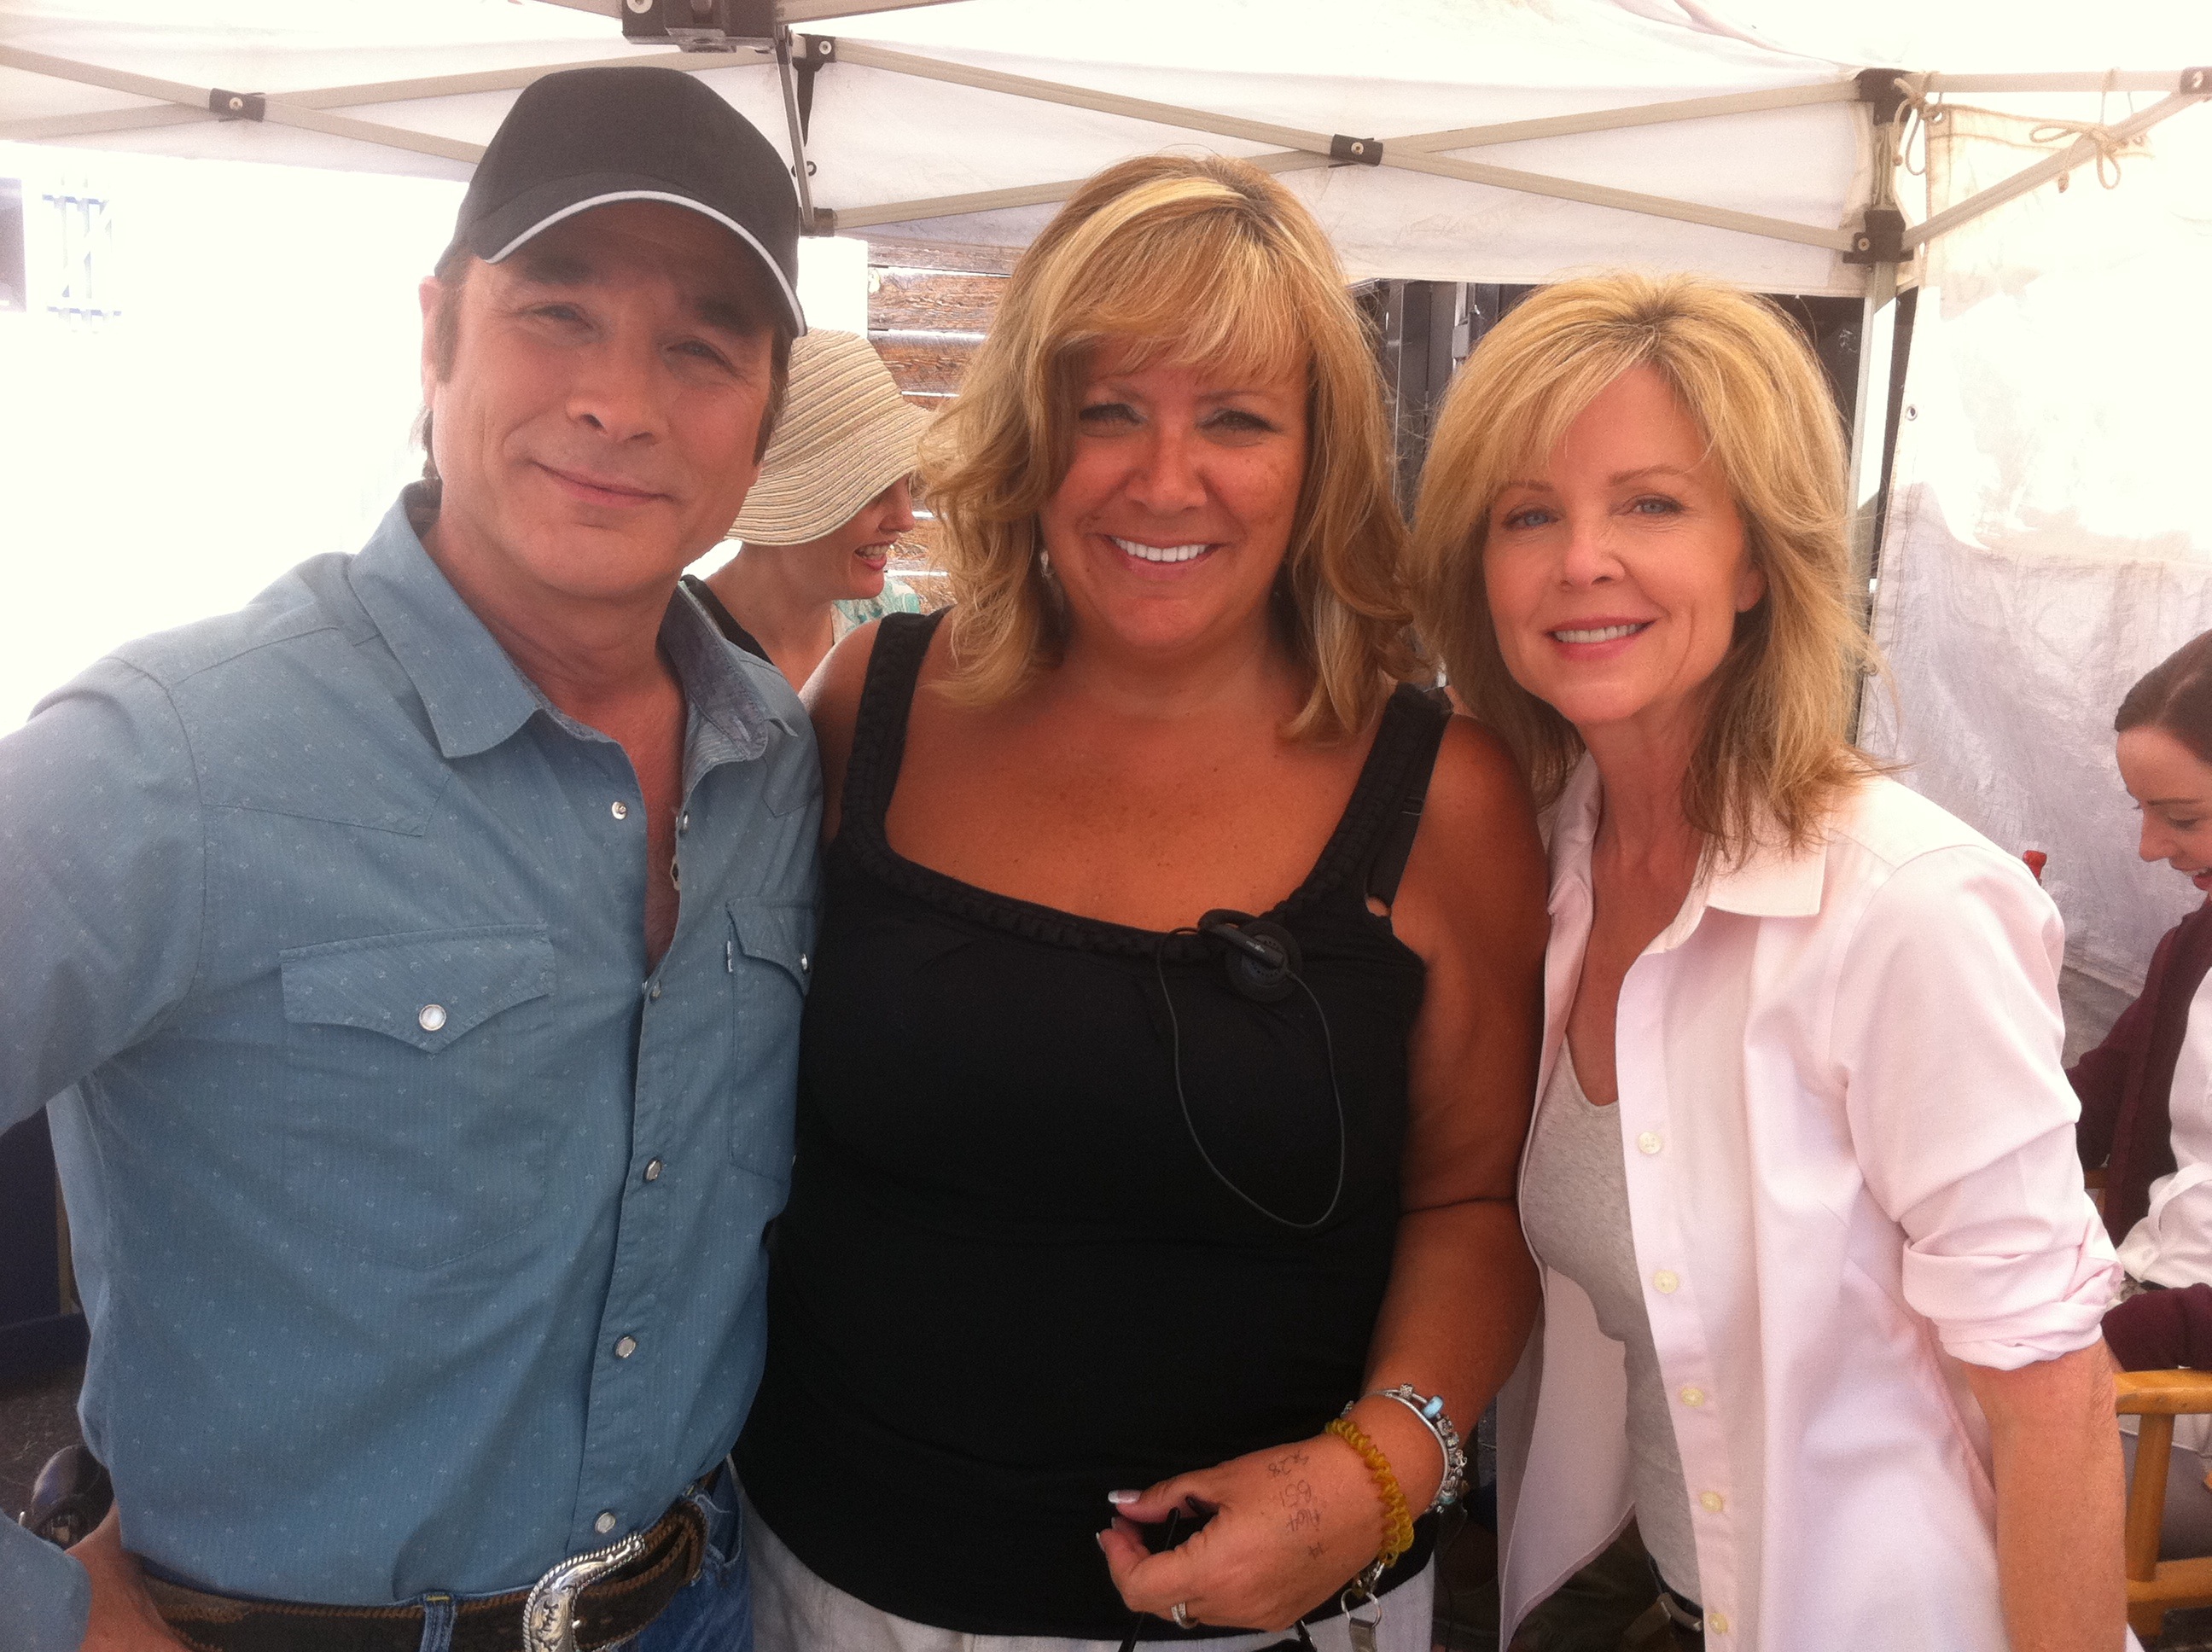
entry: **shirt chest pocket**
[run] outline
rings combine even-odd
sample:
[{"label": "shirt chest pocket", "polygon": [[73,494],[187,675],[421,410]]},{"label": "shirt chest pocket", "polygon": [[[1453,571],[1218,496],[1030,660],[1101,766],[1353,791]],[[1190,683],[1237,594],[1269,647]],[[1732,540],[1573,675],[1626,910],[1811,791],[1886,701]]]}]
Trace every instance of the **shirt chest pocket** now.
[{"label": "shirt chest pocket", "polygon": [[544,1069],[556,967],[544,925],[500,925],[374,937],[286,950],[280,957],[291,1087],[278,1127],[289,1218],[331,1233],[350,1248],[404,1266],[430,1268],[479,1248],[526,1224],[543,1204],[546,1154],[560,1110],[557,1078]]},{"label": "shirt chest pocket", "polygon": [[735,1083],[730,1102],[731,1151],[738,1166],[783,1185],[788,1181],[793,1157],[793,1121],[801,1018],[812,972],[816,915],[812,903],[744,901],[728,905],[731,939],[728,955],[732,990]]}]

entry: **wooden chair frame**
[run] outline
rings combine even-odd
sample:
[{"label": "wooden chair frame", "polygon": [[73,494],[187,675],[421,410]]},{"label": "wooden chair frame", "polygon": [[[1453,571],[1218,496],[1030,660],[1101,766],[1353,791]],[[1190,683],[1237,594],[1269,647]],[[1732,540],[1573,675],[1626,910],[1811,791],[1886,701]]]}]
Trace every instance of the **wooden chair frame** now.
[{"label": "wooden chair frame", "polygon": [[2161,1562],[2158,1556],[2175,1415],[2212,1412],[2212,1370],[2169,1370],[2118,1373],[2115,1378],[2118,1413],[2140,1418],[2134,1473],[2128,1494],[2124,1540],[2129,1625],[2148,1641],[2159,1634],[2167,1610],[2212,1605],[2212,1556]]}]

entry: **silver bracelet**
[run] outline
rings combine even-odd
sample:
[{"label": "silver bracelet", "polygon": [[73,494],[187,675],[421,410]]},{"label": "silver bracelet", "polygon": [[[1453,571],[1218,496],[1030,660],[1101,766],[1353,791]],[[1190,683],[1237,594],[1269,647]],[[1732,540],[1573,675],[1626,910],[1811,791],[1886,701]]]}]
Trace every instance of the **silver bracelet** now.
[{"label": "silver bracelet", "polygon": [[1410,1384],[1402,1383],[1395,1388],[1374,1391],[1365,1397],[1382,1397],[1394,1400],[1413,1412],[1434,1436],[1443,1460],[1444,1472],[1437,1492],[1427,1512],[1435,1513],[1454,1504],[1465,1491],[1468,1461],[1462,1438],[1445,1409],[1442,1395],[1423,1396]]}]

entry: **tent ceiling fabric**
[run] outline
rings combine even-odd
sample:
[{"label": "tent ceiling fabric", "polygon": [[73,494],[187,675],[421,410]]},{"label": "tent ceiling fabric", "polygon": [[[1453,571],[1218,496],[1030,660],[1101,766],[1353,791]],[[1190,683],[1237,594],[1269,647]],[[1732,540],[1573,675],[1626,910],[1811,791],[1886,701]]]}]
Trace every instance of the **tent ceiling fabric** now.
[{"label": "tent ceiling fabric", "polygon": [[[1386,139],[1508,121],[1773,88],[1838,85],[1849,73],[1834,64],[1634,13],[1607,0],[1376,0],[1349,28],[1341,9],[1314,0],[1123,0],[1108,32],[1092,13],[1011,0],[959,1],[813,23],[815,32],[960,64],[1310,131]],[[198,87],[284,94],[409,79],[673,54],[623,44],[614,18],[532,0],[0,0],[0,46]],[[873,207],[1073,181],[1129,155],[1175,145],[1261,156],[1278,146],[838,62],[817,80],[808,143],[815,204],[856,214],[881,235],[1019,246],[1051,215],[1051,203],[886,223]],[[1856,293],[1861,278],[1831,250],[1406,170],[1307,164],[1281,175],[1316,209],[1353,275],[1516,281],[1619,263],[1698,267],[1772,290]],[[1444,151],[1443,161],[1470,161],[1840,231],[1864,187],[1863,116],[1850,103],[1834,102]],[[0,68],[0,134],[112,149],[459,178],[468,162],[271,121],[233,121],[16,68]],[[330,113],[467,143],[484,142],[516,94],[512,88],[329,108]],[[698,72],[784,147],[782,97],[771,62],[741,52],[732,64]],[[118,111],[143,111],[133,130],[52,134],[27,125]]]},{"label": "tent ceiling fabric", "polygon": [[[2106,48],[2179,63],[2191,33],[2185,10],[2150,3],[2094,25],[2045,0],[1878,0],[1817,9],[1796,0],[1370,0],[1351,27],[1336,0],[1120,0],[1109,31],[1091,9],[1015,0],[860,0],[830,17],[837,0],[781,0],[789,17],[860,49],[819,73],[808,141],[811,197],[860,231],[944,242],[1023,245],[1073,181],[1129,155],[1176,144],[1261,158],[1316,208],[1352,275],[1518,281],[1620,264],[1701,269],[1771,290],[1858,293],[1863,278],[1834,252],[1869,191],[1866,118],[1850,101],[1831,101],[1417,154],[1389,140],[1506,122],[1787,88],[1843,90],[1855,65],[2078,69]],[[622,41],[613,0],[0,0],[0,49],[199,88],[294,95],[262,121],[218,120],[208,110],[16,66],[0,66],[0,136],[171,154],[459,178],[532,71],[604,59],[683,62],[787,149],[783,96],[771,61],[741,51],[717,65]],[[1386,142],[1383,167],[1334,166],[1224,132],[894,72],[890,53],[1200,112],[1200,128],[1237,120]],[[1800,241],[1510,187],[1520,173],[1796,225]],[[408,86],[373,104],[357,99],[380,84],[473,74],[488,82],[434,96]]]}]

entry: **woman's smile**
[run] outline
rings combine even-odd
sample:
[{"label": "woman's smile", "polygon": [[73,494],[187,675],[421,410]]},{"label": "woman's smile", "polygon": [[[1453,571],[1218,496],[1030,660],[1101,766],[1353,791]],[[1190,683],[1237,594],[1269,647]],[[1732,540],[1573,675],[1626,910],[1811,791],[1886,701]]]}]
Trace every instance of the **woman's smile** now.
[{"label": "woman's smile", "polygon": [[1135,568],[1132,570],[1142,575],[1153,577],[1188,568],[1210,556],[1220,546],[1201,541],[1176,544],[1158,544],[1115,535],[1105,536]]}]

